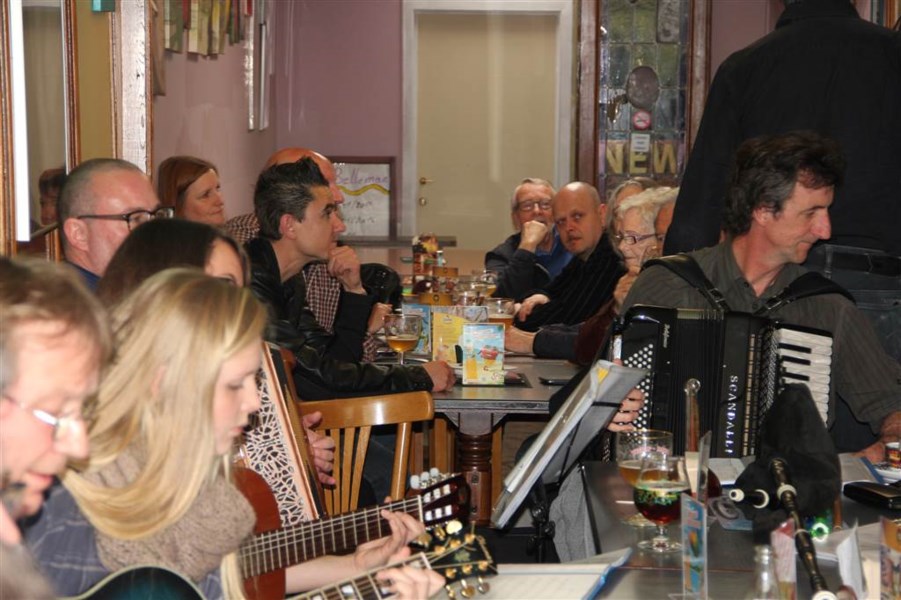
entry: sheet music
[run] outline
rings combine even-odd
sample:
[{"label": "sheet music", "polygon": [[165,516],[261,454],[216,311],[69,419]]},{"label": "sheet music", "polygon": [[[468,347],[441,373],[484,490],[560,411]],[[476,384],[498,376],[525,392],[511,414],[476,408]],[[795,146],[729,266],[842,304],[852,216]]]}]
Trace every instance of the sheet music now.
[{"label": "sheet music", "polygon": [[490,579],[491,591],[481,596],[487,600],[523,600],[555,598],[594,598],[603,585],[607,575],[612,569],[624,563],[630,553],[630,548],[597,557],[606,559],[599,562],[588,562],[561,564],[498,564],[498,576]]},{"label": "sheet music", "polygon": [[545,484],[557,481],[576,460],[586,446],[612,419],[626,395],[646,374],[645,370],[620,366],[601,360],[594,365],[504,480],[504,490],[493,509],[492,522],[499,527],[504,527],[540,478]]}]

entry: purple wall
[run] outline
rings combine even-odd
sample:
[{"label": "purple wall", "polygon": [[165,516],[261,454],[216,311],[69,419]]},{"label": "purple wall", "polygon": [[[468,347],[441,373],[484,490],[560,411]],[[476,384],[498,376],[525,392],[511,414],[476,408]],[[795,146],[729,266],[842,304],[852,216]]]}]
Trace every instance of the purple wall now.
[{"label": "purple wall", "polygon": [[293,146],[311,147],[327,155],[379,155],[400,157],[402,152],[402,55],[401,0],[345,0],[339,1],[298,0],[276,3],[276,56],[294,59],[276,61],[276,111],[278,124],[275,142],[278,147]]},{"label": "purple wall", "polygon": [[260,169],[275,147],[276,115],[271,112],[270,127],[264,131],[248,131],[247,106],[243,81],[243,49],[241,45],[227,46],[224,54],[217,57],[206,58],[191,54],[167,52],[165,59],[167,95],[154,98],[153,145],[154,178],[160,163],[169,156],[180,154],[194,155],[212,162],[219,169],[227,216],[234,216],[252,211],[252,190]]}]

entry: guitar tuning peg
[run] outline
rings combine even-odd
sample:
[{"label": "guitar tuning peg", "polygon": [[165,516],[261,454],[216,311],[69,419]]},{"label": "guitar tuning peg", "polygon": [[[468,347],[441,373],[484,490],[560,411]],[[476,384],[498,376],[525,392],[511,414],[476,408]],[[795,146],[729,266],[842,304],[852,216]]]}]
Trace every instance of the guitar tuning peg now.
[{"label": "guitar tuning peg", "polygon": [[475,595],[476,589],[471,585],[464,580],[461,580],[461,595],[467,599],[471,598]]},{"label": "guitar tuning peg", "polygon": [[454,589],[453,586],[448,584],[449,585],[445,585],[445,590],[450,600],[454,600],[456,598],[456,594]]},{"label": "guitar tuning peg", "polygon": [[456,576],[457,571],[454,567],[449,567],[444,570],[444,574],[445,578],[450,579],[454,579]]},{"label": "guitar tuning peg", "polygon": [[440,476],[440,472],[438,468],[436,467],[432,467],[429,471],[430,477],[434,480],[438,480]]},{"label": "guitar tuning peg", "polygon": [[414,490],[421,489],[421,483],[419,475],[414,474],[410,476],[410,488]]},{"label": "guitar tuning peg", "polygon": [[477,589],[480,593],[485,594],[489,592],[491,588],[490,584],[487,582],[480,576],[477,580],[478,582]]},{"label": "guitar tuning peg", "polygon": [[447,535],[447,533],[444,528],[440,527],[436,527],[433,532],[435,536],[438,539],[442,541],[446,539]]},{"label": "guitar tuning peg", "polygon": [[471,564],[467,564],[462,567],[462,572],[466,575],[471,575],[473,571],[473,568]]},{"label": "guitar tuning peg", "polygon": [[419,477],[422,483],[423,487],[430,485],[429,480],[429,473],[426,471],[422,471]]}]

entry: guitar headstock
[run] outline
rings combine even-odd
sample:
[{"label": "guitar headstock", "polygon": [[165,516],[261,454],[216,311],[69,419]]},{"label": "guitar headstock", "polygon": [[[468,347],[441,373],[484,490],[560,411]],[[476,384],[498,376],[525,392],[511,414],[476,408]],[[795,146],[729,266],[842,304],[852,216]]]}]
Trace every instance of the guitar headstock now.
[{"label": "guitar headstock", "polygon": [[450,599],[456,599],[458,594],[464,598],[472,598],[477,592],[486,593],[490,590],[483,577],[495,574],[496,570],[483,538],[474,534],[474,527],[466,531],[460,521],[451,521],[445,528],[436,528],[430,533],[424,533],[415,544],[425,549],[405,560],[376,569],[348,581],[335,583],[320,589],[292,598],[292,600],[327,600],[331,598],[354,599],[391,597],[392,593],[384,581],[378,579],[377,574],[387,568],[407,566],[424,569],[432,569],[443,576],[446,581],[445,589]]},{"label": "guitar headstock", "polygon": [[486,593],[491,589],[485,578],[496,574],[496,569],[483,537],[475,534],[474,525],[467,529],[458,521],[452,521],[443,527],[437,527],[430,533],[424,534],[425,542],[428,546],[426,556],[430,568],[443,576],[446,580],[445,589],[449,598],[454,600],[458,595],[467,599],[472,598],[477,592]]},{"label": "guitar headstock", "polygon": [[465,520],[470,512],[470,488],[463,475],[459,474],[440,475],[423,473],[422,477],[416,479],[420,486],[411,490],[412,495],[418,495],[422,497],[422,522],[428,528],[453,520]]}]

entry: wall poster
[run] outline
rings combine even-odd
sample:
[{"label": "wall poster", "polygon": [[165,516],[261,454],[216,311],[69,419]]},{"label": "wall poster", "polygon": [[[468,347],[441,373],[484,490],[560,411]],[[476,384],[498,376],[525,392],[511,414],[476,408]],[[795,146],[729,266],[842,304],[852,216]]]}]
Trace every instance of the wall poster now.
[{"label": "wall poster", "polygon": [[345,237],[380,237],[394,239],[397,232],[397,216],[394,165],[394,157],[330,157],[335,166],[337,183],[344,195],[345,201],[342,207],[342,214],[347,227]]}]

